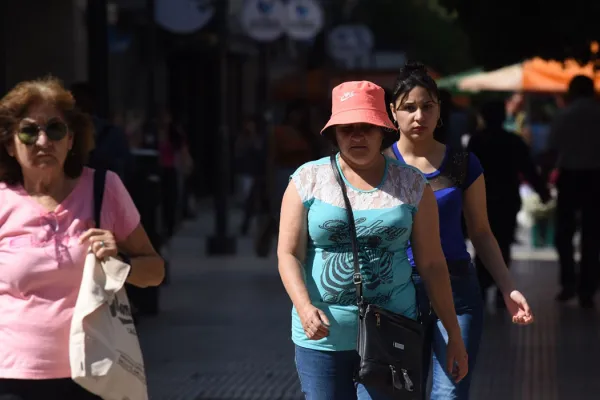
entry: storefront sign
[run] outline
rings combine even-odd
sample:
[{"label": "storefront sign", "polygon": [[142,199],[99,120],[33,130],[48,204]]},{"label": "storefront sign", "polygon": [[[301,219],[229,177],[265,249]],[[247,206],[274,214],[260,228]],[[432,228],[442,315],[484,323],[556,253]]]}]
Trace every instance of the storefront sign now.
[{"label": "storefront sign", "polygon": [[194,32],[205,26],[213,17],[215,13],[215,8],[210,0],[155,0],[155,18],[157,23],[163,28],[174,33],[186,34]]},{"label": "storefront sign", "polygon": [[374,37],[372,31],[366,25],[340,25],[331,30],[327,39],[327,49],[330,56],[335,59],[342,60],[369,55],[374,47]]},{"label": "storefront sign", "polygon": [[286,6],[284,27],[285,31],[289,37],[295,40],[312,40],[320,32],[324,24],[324,16],[323,9],[317,1],[313,0],[289,0]]},{"label": "storefront sign", "polygon": [[265,42],[273,41],[281,37],[284,32],[285,5],[279,0],[246,0],[241,12],[241,24],[246,34],[253,39],[258,41]]}]

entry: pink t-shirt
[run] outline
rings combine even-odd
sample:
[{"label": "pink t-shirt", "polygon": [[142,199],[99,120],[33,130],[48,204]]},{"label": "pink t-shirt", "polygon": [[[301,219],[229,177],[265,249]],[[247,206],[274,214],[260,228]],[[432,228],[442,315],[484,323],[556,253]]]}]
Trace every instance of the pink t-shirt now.
[{"label": "pink t-shirt", "polygon": [[[9,187],[0,183],[0,378],[31,379],[45,379],[71,377],[68,346],[70,324],[79,289],[88,245],[78,245],[78,237],[93,225],[93,170],[85,168],[80,179],[71,193],[53,212],[49,212],[31,198],[22,187]],[[140,216],[129,194],[118,176],[111,172],[107,173],[100,228],[112,231],[118,241],[124,241],[140,223]]]}]

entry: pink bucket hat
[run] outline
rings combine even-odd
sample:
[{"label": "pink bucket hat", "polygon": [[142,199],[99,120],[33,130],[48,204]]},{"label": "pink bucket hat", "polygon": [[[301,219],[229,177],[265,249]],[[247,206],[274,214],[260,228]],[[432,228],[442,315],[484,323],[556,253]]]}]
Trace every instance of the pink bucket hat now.
[{"label": "pink bucket hat", "polygon": [[389,129],[394,131],[397,129],[390,120],[386,111],[385,96],[385,92],[383,88],[369,81],[351,81],[342,83],[332,90],[332,114],[326,126],[321,131],[321,135],[327,129],[335,125],[361,123],[365,123]]}]

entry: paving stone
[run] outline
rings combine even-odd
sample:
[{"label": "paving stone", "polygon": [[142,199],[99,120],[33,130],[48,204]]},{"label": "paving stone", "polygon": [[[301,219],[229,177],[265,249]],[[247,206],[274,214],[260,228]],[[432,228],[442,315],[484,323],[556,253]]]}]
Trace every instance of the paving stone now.
[{"label": "paving stone", "polygon": [[[173,262],[171,284],[162,291],[162,312],[158,317],[141,321],[140,334],[147,367],[151,398],[157,400],[302,400],[293,360],[293,346],[289,338],[290,304],[277,274],[274,258],[256,259],[251,255],[251,242],[242,240],[240,254],[234,257],[207,258],[202,251],[207,221],[187,225],[172,246]],[[552,300],[556,292],[557,264],[551,261],[528,261],[523,257],[512,266],[512,271],[521,289],[527,295],[536,316],[536,323],[528,327],[519,327],[512,324],[506,312],[488,308],[486,315],[484,334],[472,389],[472,400],[598,400],[600,391],[599,367],[600,353],[600,315],[597,311],[583,312],[575,304],[559,305]]]}]

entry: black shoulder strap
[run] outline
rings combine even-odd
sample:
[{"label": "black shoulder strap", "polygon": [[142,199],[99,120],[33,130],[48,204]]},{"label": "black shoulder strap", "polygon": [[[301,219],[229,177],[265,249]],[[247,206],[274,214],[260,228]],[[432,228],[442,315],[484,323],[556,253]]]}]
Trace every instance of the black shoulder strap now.
[{"label": "black shoulder strap", "polygon": [[103,201],[105,184],[106,176],[106,170],[95,170],[94,174],[93,187],[94,214],[95,227],[100,229],[101,216],[101,212]]},{"label": "black shoulder strap", "polygon": [[345,205],[347,215],[350,238],[352,246],[354,270],[353,278],[353,282],[356,288],[357,302],[359,306],[363,304],[362,276],[360,270],[357,236],[354,217],[350,202],[347,195],[346,186],[342,178],[336,162],[336,154],[332,154],[330,158],[332,168],[337,181],[341,189]]}]

